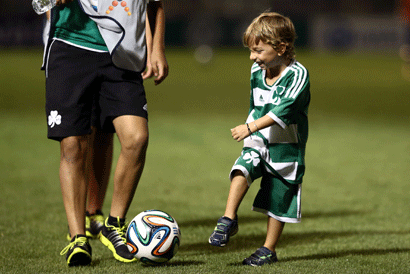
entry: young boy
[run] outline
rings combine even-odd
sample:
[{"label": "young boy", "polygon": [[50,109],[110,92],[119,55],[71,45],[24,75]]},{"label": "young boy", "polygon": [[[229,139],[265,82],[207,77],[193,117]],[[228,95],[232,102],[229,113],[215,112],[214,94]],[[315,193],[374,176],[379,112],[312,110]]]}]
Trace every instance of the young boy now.
[{"label": "young boy", "polygon": [[252,22],[244,34],[244,45],[250,49],[250,58],[254,63],[251,70],[251,93],[249,114],[246,123],[231,129],[232,137],[238,142],[244,140],[244,145],[241,156],[236,161],[230,173],[231,184],[224,216],[219,219],[216,228],[208,240],[211,245],[223,247],[228,243],[230,237],[236,234],[238,230],[238,222],[237,211],[242,200],[253,181],[261,177],[261,187],[253,203],[253,210],[268,215],[267,235],[264,245],[242,262],[246,265],[259,266],[276,262],[277,258],[275,249],[285,223],[299,223],[301,217],[300,206],[302,178],[305,170],[304,156],[308,133],[308,125],[307,112],[310,99],[310,89],[309,76],[306,68],[296,61],[293,44],[296,36],[293,23],[288,18],[276,13],[263,13]]}]

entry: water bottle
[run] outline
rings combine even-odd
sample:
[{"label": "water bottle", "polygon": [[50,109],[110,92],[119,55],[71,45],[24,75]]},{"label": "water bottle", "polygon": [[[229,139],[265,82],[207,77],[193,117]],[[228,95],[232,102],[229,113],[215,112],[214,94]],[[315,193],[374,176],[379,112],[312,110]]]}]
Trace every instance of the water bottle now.
[{"label": "water bottle", "polygon": [[42,14],[46,12],[52,8],[56,5],[56,0],[32,0],[32,3],[34,11],[38,14]]}]

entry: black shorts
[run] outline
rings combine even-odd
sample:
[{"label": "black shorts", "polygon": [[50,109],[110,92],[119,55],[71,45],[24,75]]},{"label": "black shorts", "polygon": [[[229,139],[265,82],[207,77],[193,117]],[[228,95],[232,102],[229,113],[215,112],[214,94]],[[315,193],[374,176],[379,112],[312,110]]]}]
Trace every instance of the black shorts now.
[{"label": "black shorts", "polygon": [[70,45],[54,39],[49,49],[46,67],[46,113],[48,121],[48,138],[58,140],[71,136],[79,136],[89,134],[92,126],[96,126],[107,132],[115,132],[112,122],[116,117],[124,115],[133,115],[148,118],[146,97],[141,73],[120,69],[114,66],[109,53],[94,52]]}]

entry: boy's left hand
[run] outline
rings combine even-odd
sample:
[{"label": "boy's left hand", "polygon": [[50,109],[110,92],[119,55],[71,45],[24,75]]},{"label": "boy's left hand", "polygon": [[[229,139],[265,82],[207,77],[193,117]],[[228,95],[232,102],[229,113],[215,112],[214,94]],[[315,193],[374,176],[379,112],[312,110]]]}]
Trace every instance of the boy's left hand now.
[{"label": "boy's left hand", "polygon": [[242,124],[244,125],[240,125],[232,129],[231,130],[232,137],[237,141],[239,142],[241,141],[250,135],[247,127],[246,124]]}]

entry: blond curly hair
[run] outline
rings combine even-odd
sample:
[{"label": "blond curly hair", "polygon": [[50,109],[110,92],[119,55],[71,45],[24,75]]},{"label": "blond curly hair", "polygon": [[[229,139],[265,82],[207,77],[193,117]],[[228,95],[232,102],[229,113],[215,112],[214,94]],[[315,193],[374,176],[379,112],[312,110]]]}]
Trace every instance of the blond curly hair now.
[{"label": "blond curly hair", "polygon": [[244,46],[249,47],[254,44],[258,44],[260,40],[261,41],[267,44],[270,44],[277,52],[279,49],[279,44],[283,42],[286,46],[286,49],[283,55],[290,60],[295,58],[294,42],[296,38],[296,34],[294,25],[289,18],[277,13],[273,12],[264,12],[254,19],[245,32],[243,38],[243,42]]}]

